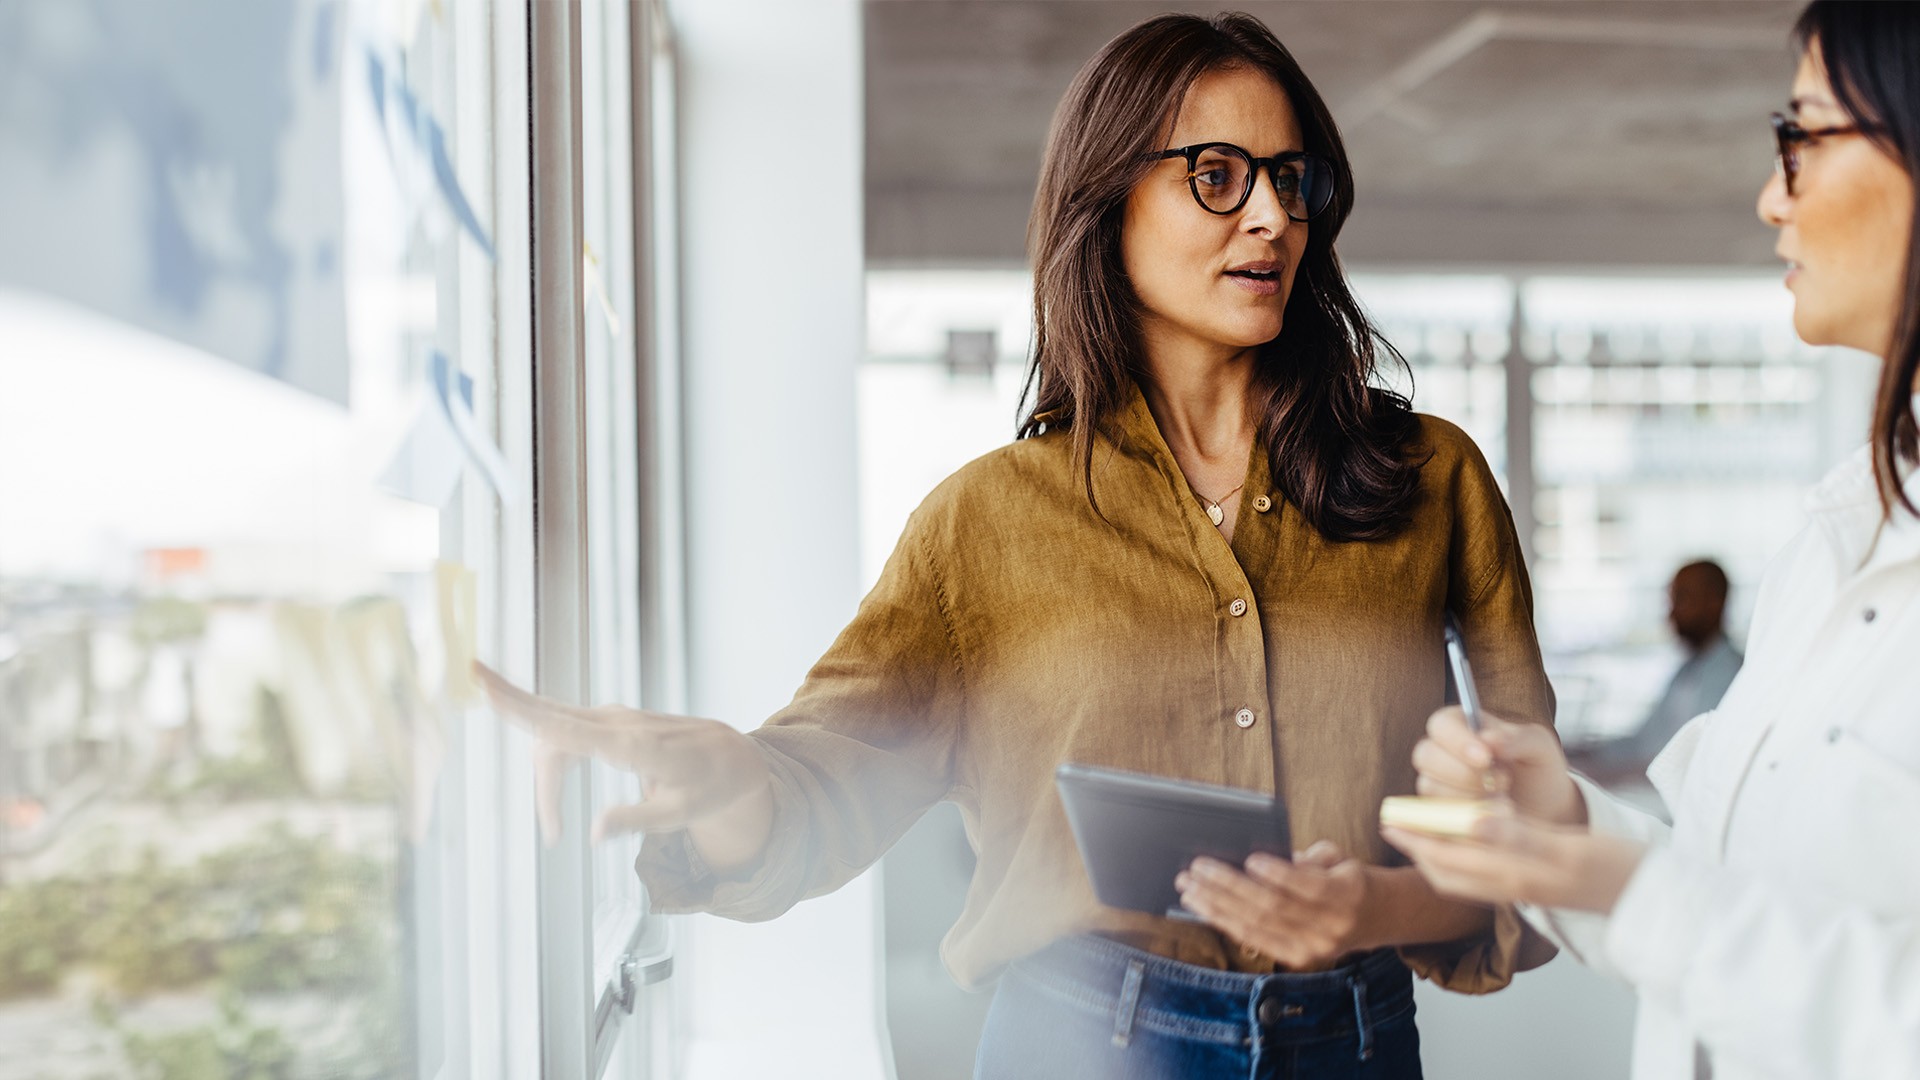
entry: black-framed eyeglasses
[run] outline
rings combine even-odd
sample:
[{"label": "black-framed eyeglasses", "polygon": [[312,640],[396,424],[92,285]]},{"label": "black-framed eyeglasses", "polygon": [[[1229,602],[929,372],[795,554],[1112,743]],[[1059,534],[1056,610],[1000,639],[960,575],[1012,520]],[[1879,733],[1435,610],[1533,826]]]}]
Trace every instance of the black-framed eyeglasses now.
[{"label": "black-framed eyeglasses", "polygon": [[1776,112],[1769,115],[1776,142],[1775,168],[1783,181],[1788,196],[1796,195],[1795,183],[1800,170],[1799,148],[1821,138],[1852,134],[1871,134],[1881,130],[1878,125],[1864,124],[1848,124],[1809,129],[1780,113]]},{"label": "black-framed eyeglasses", "polygon": [[1327,160],[1308,152],[1288,151],[1269,157],[1256,157],[1241,147],[1226,142],[1212,142],[1171,149],[1147,156],[1155,161],[1181,157],[1187,161],[1189,186],[1197,203],[1210,214],[1229,215],[1239,211],[1250,198],[1255,176],[1262,167],[1266,169],[1284,210],[1291,221],[1304,223],[1327,208],[1333,196],[1333,171]]}]

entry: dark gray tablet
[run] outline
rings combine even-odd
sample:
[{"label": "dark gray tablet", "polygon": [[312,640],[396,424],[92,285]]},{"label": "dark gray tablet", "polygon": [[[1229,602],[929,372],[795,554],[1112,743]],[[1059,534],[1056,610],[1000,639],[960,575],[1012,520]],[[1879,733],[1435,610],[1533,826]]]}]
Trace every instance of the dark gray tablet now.
[{"label": "dark gray tablet", "polygon": [[1253,791],[1069,763],[1057,768],[1056,778],[1068,819],[1098,899],[1104,905],[1191,920],[1193,916],[1181,907],[1174,880],[1197,856],[1206,855],[1239,867],[1255,851],[1290,859],[1292,849],[1287,812],[1272,797]]}]

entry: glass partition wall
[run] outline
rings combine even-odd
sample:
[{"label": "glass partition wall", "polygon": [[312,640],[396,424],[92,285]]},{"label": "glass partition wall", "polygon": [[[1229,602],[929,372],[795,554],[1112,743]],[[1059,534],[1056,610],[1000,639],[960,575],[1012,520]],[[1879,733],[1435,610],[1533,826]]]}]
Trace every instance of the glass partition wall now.
[{"label": "glass partition wall", "polygon": [[[673,599],[648,595],[645,583],[673,578],[641,531],[654,474],[670,469],[640,411],[672,369],[671,343],[655,327],[652,264],[664,254],[655,149],[671,41],[655,3],[450,3],[261,3],[258,45],[269,62],[250,84],[208,90],[217,38],[155,37],[140,57],[149,99],[108,102],[98,156],[60,155],[31,108],[0,121],[15,184],[35,165],[95,187],[103,220],[145,200],[178,217],[179,230],[127,233],[126,269],[97,262],[73,272],[115,275],[160,315],[132,318],[94,302],[58,262],[0,283],[0,1078],[465,1077],[644,1075],[646,985],[671,971],[664,926],[646,920],[630,842],[590,851],[583,823],[599,805],[635,798],[631,777],[580,769],[569,786],[569,831],[548,849],[535,836],[528,739],[480,708],[466,665],[477,655],[522,682],[573,700],[659,700],[680,677],[643,664],[643,634],[674,635]],[[214,347],[200,325],[339,340],[312,377]],[[83,54],[114,32],[110,17],[26,4],[0,30]],[[112,154],[131,136],[158,162],[159,189],[120,191]],[[277,122],[240,151],[205,134],[244,110],[285,104]],[[60,94],[86,73],[52,66],[14,70],[14,87]],[[192,267],[212,268],[202,294],[159,297]],[[674,531],[672,505],[651,502],[647,528]],[[8,235],[32,235],[14,203],[0,215]]]}]

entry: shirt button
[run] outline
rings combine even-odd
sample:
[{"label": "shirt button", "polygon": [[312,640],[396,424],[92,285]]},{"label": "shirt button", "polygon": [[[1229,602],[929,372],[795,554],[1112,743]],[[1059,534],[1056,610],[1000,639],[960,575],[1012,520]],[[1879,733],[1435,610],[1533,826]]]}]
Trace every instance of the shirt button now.
[{"label": "shirt button", "polygon": [[1235,723],[1241,728],[1249,728],[1254,725],[1256,718],[1252,710],[1246,708],[1242,708],[1234,714]]},{"label": "shirt button", "polygon": [[1873,608],[1867,608],[1862,613],[1863,622],[1869,623],[1873,622],[1877,616],[1877,611]]},{"label": "shirt button", "polygon": [[1268,495],[1264,494],[1259,494],[1253,501],[1253,505],[1256,512],[1264,513],[1270,510],[1272,506],[1272,501]]},{"label": "shirt button", "polygon": [[1842,736],[1842,731],[1838,726],[1827,729],[1827,741],[1831,744],[1838,743]]},{"label": "shirt button", "polygon": [[1240,598],[1233,599],[1229,606],[1229,610],[1232,615],[1236,617],[1243,616],[1247,610],[1247,604],[1245,600]]}]

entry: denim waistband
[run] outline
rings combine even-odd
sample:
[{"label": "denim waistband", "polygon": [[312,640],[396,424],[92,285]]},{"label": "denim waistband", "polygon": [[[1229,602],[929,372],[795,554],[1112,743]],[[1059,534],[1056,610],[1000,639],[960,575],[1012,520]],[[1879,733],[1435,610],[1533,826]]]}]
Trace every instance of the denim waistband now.
[{"label": "denim waistband", "polygon": [[1371,1027],[1412,1007],[1412,975],[1393,950],[1367,952],[1346,965],[1323,972],[1254,974],[1205,968],[1166,958],[1094,935],[1078,935],[1059,940],[1014,964],[1007,974],[1078,1007],[1113,1015],[1115,1044],[1125,1046],[1134,1029],[1142,1027],[1180,1036],[1233,1045],[1296,1043],[1358,1035],[1361,1058],[1371,1055]]}]

